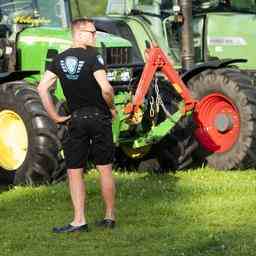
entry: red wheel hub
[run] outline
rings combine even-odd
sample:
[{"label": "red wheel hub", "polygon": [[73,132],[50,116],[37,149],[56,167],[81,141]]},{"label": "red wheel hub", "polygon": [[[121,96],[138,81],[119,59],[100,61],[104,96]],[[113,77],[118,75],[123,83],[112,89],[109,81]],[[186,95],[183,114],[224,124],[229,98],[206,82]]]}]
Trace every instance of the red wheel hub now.
[{"label": "red wheel hub", "polygon": [[237,140],[239,136],[240,130],[240,121],[239,112],[235,106],[230,99],[219,93],[213,93],[201,99],[195,109],[194,119],[197,125],[197,128],[195,132],[195,135],[200,144],[206,149],[211,152],[222,153],[226,151],[230,150]]}]

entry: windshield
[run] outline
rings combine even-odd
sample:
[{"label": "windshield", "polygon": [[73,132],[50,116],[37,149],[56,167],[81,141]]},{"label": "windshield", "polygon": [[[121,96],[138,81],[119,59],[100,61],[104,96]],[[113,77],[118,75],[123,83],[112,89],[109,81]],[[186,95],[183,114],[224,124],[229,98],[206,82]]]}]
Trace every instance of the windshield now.
[{"label": "windshield", "polygon": [[12,25],[16,24],[32,26],[62,27],[67,27],[70,21],[70,10],[68,5],[68,1],[64,0],[18,0],[14,1],[10,0],[0,0],[0,24]]}]

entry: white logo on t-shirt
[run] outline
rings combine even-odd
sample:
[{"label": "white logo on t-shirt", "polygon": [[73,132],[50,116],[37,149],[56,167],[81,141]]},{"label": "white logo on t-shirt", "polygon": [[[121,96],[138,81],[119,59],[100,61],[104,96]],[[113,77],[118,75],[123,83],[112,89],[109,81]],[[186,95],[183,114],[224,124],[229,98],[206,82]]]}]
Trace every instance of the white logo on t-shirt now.
[{"label": "white logo on t-shirt", "polygon": [[77,57],[73,56],[67,56],[65,59],[60,61],[61,67],[63,71],[66,75],[67,79],[73,80],[77,80],[79,77],[79,75],[83,66],[85,62],[86,61],[79,61]]}]

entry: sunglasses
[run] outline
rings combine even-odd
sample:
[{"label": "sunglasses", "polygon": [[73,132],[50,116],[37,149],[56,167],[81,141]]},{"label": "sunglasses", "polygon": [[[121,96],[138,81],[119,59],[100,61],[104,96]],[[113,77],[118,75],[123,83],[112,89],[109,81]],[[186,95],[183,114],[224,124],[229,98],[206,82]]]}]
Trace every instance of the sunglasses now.
[{"label": "sunglasses", "polygon": [[96,30],[92,31],[88,30],[81,30],[81,32],[88,32],[93,34],[91,35],[95,35],[96,34]]}]

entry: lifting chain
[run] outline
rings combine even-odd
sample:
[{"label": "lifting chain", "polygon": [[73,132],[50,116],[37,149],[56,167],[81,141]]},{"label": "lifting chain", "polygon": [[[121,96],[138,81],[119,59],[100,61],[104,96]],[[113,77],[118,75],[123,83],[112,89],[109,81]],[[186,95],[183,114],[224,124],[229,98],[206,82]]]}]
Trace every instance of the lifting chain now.
[{"label": "lifting chain", "polygon": [[156,95],[155,99],[154,96],[151,96],[149,101],[150,107],[150,118],[154,118],[156,114],[157,115],[159,113],[160,109],[160,104],[161,98],[159,93],[159,89],[157,84],[159,79],[155,78],[154,83],[154,87]]},{"label": "lifting chain", "polygon": [[164,112],[167,117],[170,117],[171,115],[167,109],[166,108],[162,100],[159,89],[158,84],[158,80],[156,77],[154,80],[154,88],[156,96],[154,99],[154,96],[151,96],[149,101],[150,107],[150,118],[154,118],[159,112],[160,110],[160,106],[161,106]]},{"label": "lifting chain", "polygon": [[156,112],[159,113],[160,107],[161,106],[164,112],[167,117],[171,117],[171,114],[170,113],[166,108],[162,100],[159,90],[158,84],[158,80],[159,79],[155,78],[154,88],[156,93]]},{"label": "lifting chain", "polygon": [[154,118],[155,114],[154,106],[155,100],[153,96],[152,95],[149,102],[150,104],[150,118]]},{"label": "lifting chain", "polygon": [[156,113],[158,114],[160,109],[161,99],[159,91],[158,83],[158,79],[156,78],[155,77],[154,90],[155,88],[156,98],[156,103],[155,101],[156,109]]}]

